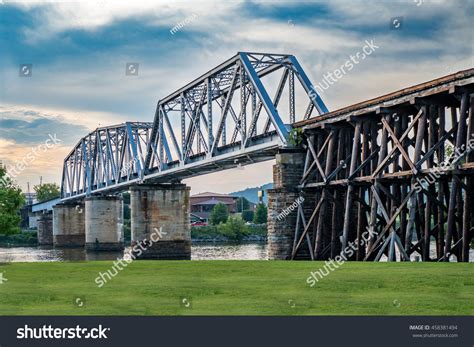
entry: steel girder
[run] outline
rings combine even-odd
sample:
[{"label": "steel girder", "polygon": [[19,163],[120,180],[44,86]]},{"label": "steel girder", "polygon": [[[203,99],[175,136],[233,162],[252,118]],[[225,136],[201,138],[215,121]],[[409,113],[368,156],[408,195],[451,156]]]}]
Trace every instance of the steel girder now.
[{"label": "steel girder", "polygon": [[[64,161],[62,188],[62,200],[73,199],[100,192],[106,193],[125,189],[130,184],[140,182],[168,182],[241,165],[272,159],[278,149],[287,145],[292,123],[309,118],[315,108],[320,115],[328,110],[295,57],[291,55],[240,52],[235,56],[183,87],[158,102],[153,123],[128,123],[117,126],[97,129],[82,139]],[[306,111],[297,113],[297,106],[308,104]],[[119,174],[126,165],[131,167],[125,174]],[[273,80],[281,74],[278,85]],[[299,81],[299,95],[297,90]]]}]

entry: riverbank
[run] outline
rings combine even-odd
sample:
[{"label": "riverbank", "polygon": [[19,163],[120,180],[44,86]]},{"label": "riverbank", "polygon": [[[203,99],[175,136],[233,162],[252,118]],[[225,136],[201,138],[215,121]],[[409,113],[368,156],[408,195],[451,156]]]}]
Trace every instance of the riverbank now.
[{"label": "riverbank", "polygon": [[[193,242],[261,242],[266,241],[267,235],[267,227],[265,224],[259,225],[247,225],[227,226],[225,224],[217,226],[211,226],[191,227],[191,237]],[[17,234],[5,235],[0,234],[0,247],[29,247],[37,245],[37,230],[24,230]],[[130,246],[131,235],[130,228],[126,227],[124,231],[124,241],[127,246]]]},{"label": "riverbank", "polygon": [[36,246],[38,241],[37,240],[37,230],[24,230],[19,233],[15,234],[7,235],[0,234],[0,247],[21,247]]},{"label": "riverbank", "polygon": [[217,226],[207,226],[191,227],[191,237],[193,242],[255,242],[266,241],[267,237],[267,224],[255,225],[246,225],[244,224],[232,225],[221,224]]},{"label": "riverbank", "polygon": [[113,265],[111,261],[92,261],[86,262],[15,263],[0,264],[0,271],[8,281],[0,285],[0,315],[470,315],[474,314],[474,264],[456,263],[346,263],[311,287],[306,281],[311,272],[321,269],[325,263],[320,262],[258,261],[134,261],[99,289],[95,281],[99,274],[107,272]]}]

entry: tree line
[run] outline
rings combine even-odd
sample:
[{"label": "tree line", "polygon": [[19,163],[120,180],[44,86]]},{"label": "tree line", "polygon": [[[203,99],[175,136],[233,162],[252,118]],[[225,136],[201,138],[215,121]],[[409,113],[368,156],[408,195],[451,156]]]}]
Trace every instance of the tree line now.
[{"label": "tree line", "polygon": [[[8,175],[5,167],[0,166],[0,234],[7,235],[15,234],[20,232],[20,224],[21,218],[18,211],[25,205],[26,201],[25,197],[21,189]],[[36,193],[36,199],[41,202],[60,197],[60,187],[55,183],[47,183],[34,186],[34,190]]]}]

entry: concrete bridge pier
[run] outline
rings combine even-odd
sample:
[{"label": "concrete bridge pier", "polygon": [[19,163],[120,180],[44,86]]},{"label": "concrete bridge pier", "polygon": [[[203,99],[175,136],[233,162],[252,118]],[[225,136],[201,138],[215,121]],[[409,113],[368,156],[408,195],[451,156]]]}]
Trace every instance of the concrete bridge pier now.
[{"label": "concrete bridge pier", "polygon": [[268,258],[271,260],[285,260],[290,259],[292,250],[298,207],[304,197],[300,196],[296,187],[301,179],[304,167],[304,153],[298,150],[282,149],[276,156],[276,163],[273,167],[273,189],[268,189],[268,237],[267,241],[268,245]]},{"label": "concrete bridge pier", "polygon": [[83,247],[85,243],[85,209],[83,200],[77,202],[63,203],[55,205],[53,208],[53,240],[54,246],[61,247]]},{"label": "concrete bridge pier", "polygon": [[189,260],[191,256],[190,203],[190,188],[183,184],[155,184],[151,185],[135,185],[130,188],[131,222],[131,236],[133,253],[136,258],[147,259],[172,259]]},{"label": "concrete bridge pier", "polygon": [[90,196],[85,199],[85,247],[87,250],[100,251],[107,251],[120,250],[124,248],[123,235],[123,198],[120,196]]},{"label": "concrete bridge pier", "polygon": [[53,243],[53,218],[51,213],[43,213],[37,220],[37,233],[38,245],[52,245]]}]

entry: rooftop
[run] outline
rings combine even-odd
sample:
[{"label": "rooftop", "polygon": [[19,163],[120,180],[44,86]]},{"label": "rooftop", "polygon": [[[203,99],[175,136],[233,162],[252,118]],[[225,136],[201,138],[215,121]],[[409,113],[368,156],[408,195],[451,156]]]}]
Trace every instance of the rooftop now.
[{"label": "rooftop", "polygon": [[196,194],[191,196],[191,198],[200,197],[219,197],[234,198],[234,196],[227,194],[216,193],[210,192],[204,192],[202,193]]},{"label": "rooftop", "polygon": [[224,203],[222,201],[213,198],[213,199],[206,200],[201,202],[192,203],[191,205],[216,205],[220,203]]}]

